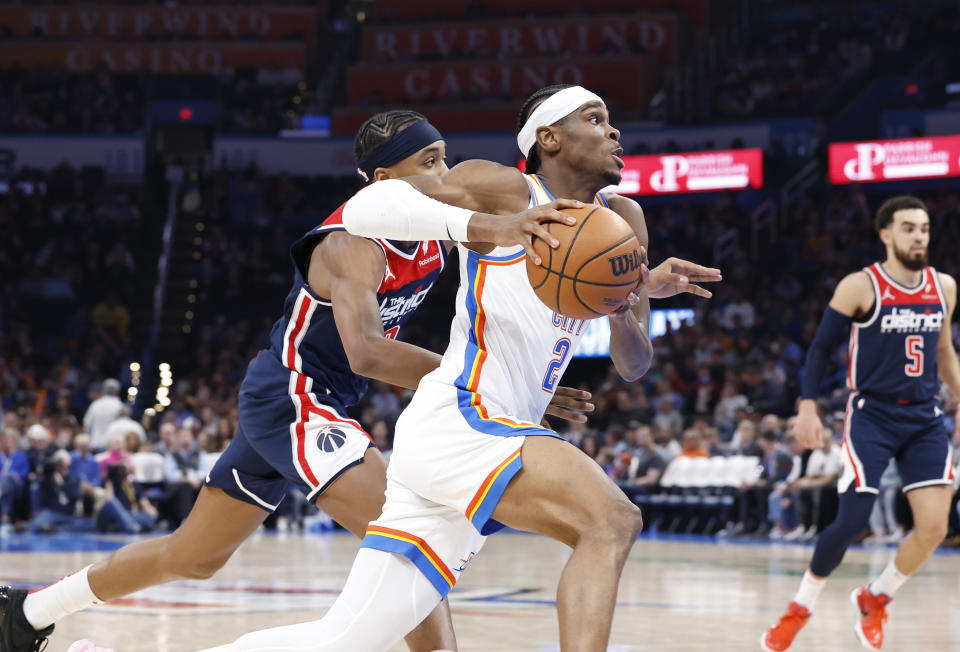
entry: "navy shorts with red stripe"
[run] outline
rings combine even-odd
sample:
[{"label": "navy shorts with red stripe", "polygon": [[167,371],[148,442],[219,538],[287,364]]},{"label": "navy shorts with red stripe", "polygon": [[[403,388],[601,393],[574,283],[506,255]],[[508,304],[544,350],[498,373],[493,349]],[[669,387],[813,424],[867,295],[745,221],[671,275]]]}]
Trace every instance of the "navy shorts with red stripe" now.
[{"label": "navy shorts with red stripe", "polygon": [[952,451],[949,434],[943,422],[942,413],[936,400],[902,403],[856,394],[849,401],[844,447],[844,473],[840,483],[841,492],[847,488],[845,480],[861,492],[877,493],[881,476],[891,459],[896,459],[904,491],[929,486],[952,484],[954,475]]},{"label": "navy shorts with red stripe", "polygon": [[258,372],[279,367],[265,350],[251,364],[239,396],[239,426],[232,441],[217,461],[204,484],[223,490],[232,497],[270,511],[275,510],[292,485],[298,487],[311,501],[324,492],[343,473],[363,461],[367,449],[374,444],[359,423],[346,416],[346,408],[331,396],[311,385],[307,392],[303,376],[289,371],[266,374]]}]

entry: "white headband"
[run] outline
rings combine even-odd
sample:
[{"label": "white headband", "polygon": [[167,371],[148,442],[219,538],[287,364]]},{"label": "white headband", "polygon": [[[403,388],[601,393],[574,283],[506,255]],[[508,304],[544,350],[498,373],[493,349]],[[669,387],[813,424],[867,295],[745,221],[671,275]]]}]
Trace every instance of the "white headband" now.
[{"label": "white headband", "polygon": [[540,104],[536,108],[528,118],[517,137],[517,143],[522,155],[526,157],[536,142],[536,132],[539,127],[551,125],[572,113],[585,103],[597,101],[602,104],[603,100],[596,94],[580,86],[572,86],[553,94]]}]

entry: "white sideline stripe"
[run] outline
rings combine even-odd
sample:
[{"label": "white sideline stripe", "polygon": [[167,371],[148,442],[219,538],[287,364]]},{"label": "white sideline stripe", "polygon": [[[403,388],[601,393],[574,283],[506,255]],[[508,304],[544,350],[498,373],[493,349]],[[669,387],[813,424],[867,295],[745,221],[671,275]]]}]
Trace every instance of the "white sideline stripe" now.
[{"label": "white sideline stripe", "polygon": [[279,505],[271,505],[249,490],[243,485],[239,477],[237,470],[233,467],[232,473],[238,488],[260,505],[268,510],[275,511]]}]

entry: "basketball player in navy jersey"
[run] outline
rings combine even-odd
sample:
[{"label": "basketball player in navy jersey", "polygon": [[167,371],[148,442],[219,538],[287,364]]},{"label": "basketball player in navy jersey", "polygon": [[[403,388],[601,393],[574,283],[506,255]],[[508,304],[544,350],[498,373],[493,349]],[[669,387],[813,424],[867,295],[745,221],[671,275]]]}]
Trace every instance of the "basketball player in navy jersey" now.
[{"label": "basketball player in navy jersey", "polygon": [[[448,253],[440,240],[413,242],[363,238],[348,234],[341,223],[342,208],[295,243],[291,251],[295,274],[294,286],[284,302],[284,316],[274,324],[269,345],[250,363],[239,394],[239,430],[210,473],[188,518],[173,534],[128,545],[107,558],[28,596],[24,590],[0,586],[0,652],[33,652],[50,634],[56,621],[69,614],[170,580],[210,578],[280,502],[291,484],[299,487],[317,506],[354,534],[362,536],[369,521],[377,517],[384,501],[386,462],[358,423],[346,417],[346,407],[360,401],[370,377],[407,388],[416,388],[420,378],[439,364],[440,356],[396,339],[400,328],[421,303],[439,275]],[[354,142],[360,173],[371,181],[414,175],[439,175],[447,171],[443,136],[421,115],[411,111],[392,111],[375,115],[362,126]],[[457,647],[445,601],[406,640],[411,650],[426,652]],[[548,413],[572,420],[586,420],[582,412],[591,410],[588,393],[565,388],[552,404]],[[536,219],[552,219],[539,213]]]},{"label": "basketball player in navy jersey", "polygon": [[807,448],[819,447],[824,434],[815,406],[828,358],[849,331],[848,401],[843,446],[844,470],[837,487],[841,494],[838,515],[817,541],[811,564],[784,616],[764,634],[761,643],[764,650],[778,652],[788,649],[814,611],[815,602],[827,578],[840,563],[848,546],[855,541],[867,526],[881,476],[891,458],[896,458],[916,526],[900,545],[896,556],[876,580],[853,591],[850,598],[859,612],[854,631],[865,649],[881,650],[887,608],[900,586],[927,560],[946,535],[953,488],[953,464],[950,439],[936,399],[942,379],[954,396],[960,396],[960,366],[950,338],[951,317],[957,305],[957,281],[927,265],[930,222],[925,203],[911,196],[897,196],[884,203],[877,212],[876,227],[887,252],[887,259],[845,277],[836,288],[808,354],[795,433]]},{"label": "basketball player in navy jersey", "polygon": [[[344,208],[344,221],[352,233],[398,237],[446,237],[460,242],[461,285],[449,344],[439,368],[426,376],[398,422],[384,512],[370,527],[339,599],[322,620],[254,632],[208,652],[284,651],[379,652],[389,648],[443,600],[489,534],[505,526],[543,534],[569,545],[573,551],[561,574],[557,595],[561,649],[588,652],[606,650],[622,567],[641,527],[641,513],[592,459],[548,429],[536,425],[553,388],[550,374],[561,376],[582,332],[537,300],[522,263],[527,255],[539,259],[530,247],[530,234],[549,240],[550,234],[536,224],[498,231],[496,224],[521,210],[550,216],[566,196],[581,203],[607,204],[631,225],[643,247],[648,240],[640,205],[631,199],[600,190],[620,181],[620,139],[601,98],[580,86],[552,86],[534,93],[521,110],[517,145],[528,160],[528,176],[514,168],[480,160],[466,161],[442,177],[391,180],[359,192]],[[646,274],[629,303],[610,315],[610,356],[620,376],[630,382],[643,376],[651,361],[648,296],[665,297],[684,292],[710,297],[696,282],[721,280],[719,271],[672,258]],[[403,213],[387,219],[394,206],[403,206]]]}]

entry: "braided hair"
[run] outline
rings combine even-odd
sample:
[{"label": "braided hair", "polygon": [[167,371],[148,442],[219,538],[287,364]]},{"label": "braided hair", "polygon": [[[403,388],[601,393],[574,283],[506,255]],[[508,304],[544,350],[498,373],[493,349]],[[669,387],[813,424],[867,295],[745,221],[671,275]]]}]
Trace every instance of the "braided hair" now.
[{"label": "braided hair", "polygon": [[376,114],[364,122],[358,131],[354,141],[354,153],[356,161],[359,161],[381,146],[404,128],[412,124],[427,119],[421,114],[411,110],[392,110]]},{"label": "braided hair", "polygon": [[[573,86],[569,84],[555,85],[545,87],[538,90],[528,97],[521,108],[516,129],[517,133],[519,133],[529,118],[530,114],[535,110],[537,106],[549,97],[560,91]],[[535,143],[526,155],[527,162],[526,165],[526,173],[533,174],[539,170],[541,163],[536,144]]]}]

